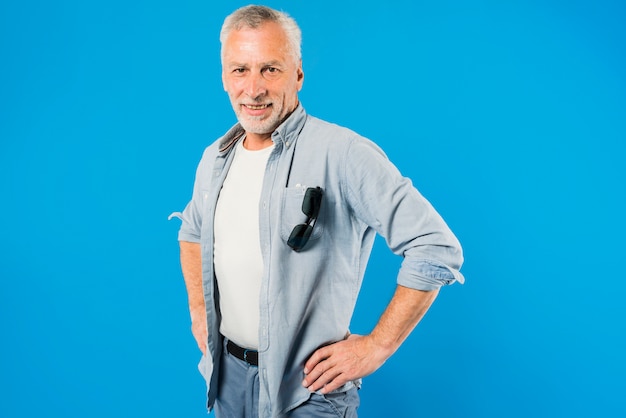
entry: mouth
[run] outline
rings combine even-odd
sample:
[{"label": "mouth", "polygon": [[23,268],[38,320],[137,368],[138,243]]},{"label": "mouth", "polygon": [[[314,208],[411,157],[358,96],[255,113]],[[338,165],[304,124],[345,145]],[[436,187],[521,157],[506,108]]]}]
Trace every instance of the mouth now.
[{"label": "mouth", "polygon": [[242,104],[242,106],[250,110],[256,111],[263,110],[270,107],[272,105],[270,104],[260,104],[256,105],[250,104]]}]

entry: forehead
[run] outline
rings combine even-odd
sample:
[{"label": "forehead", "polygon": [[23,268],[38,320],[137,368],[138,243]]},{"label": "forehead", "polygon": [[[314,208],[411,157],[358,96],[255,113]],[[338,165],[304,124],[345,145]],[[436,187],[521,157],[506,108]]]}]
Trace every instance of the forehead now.
[{"label": "forehead", "polygon": [[280,25],[274,22],[267,22],[256,28],[243,27],[243,28],[231,31],[224,41],[222,53],[223,59],[225,63],[236,61],[243,63],[259,61],[287,61],[289,57],[289,44],[285,32]]}]

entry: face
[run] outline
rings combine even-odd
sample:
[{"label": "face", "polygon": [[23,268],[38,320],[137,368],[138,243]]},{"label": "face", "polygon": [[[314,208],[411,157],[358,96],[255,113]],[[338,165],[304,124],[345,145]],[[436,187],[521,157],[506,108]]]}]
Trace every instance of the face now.
[{"label": "face", "polygon": [[303,76],[301,61],[297,62],[290,52],[286,35],[280,26],[273,22],[268,22],[256,29],[246,28],[232,31],[224,41],[222,53],[222,77],[224,88],[228,94],[233,108],[240,123],[248,134],[268,137],[298,105],[298,91],[302,88]]}]

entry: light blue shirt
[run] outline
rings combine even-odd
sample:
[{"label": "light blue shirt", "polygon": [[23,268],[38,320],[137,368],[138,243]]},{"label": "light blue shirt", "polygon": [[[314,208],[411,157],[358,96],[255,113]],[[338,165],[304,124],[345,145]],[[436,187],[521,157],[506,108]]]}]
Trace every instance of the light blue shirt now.
[{"label": "light blue shirt", "polygon": [[[277,417],[308,399],[310,393],[302,385],[304,363],[318,347],[341,340],[346,337],[376,232],[384,237],[390,249],[404,258],[397,276],[397,284],[414,289],[433,290],[456,281],[464,282],[459,269],[462,263],[462,251],[459,243],[440,216],[374,143],[349,130],[309,116],[300,105],[271,136],[275,146],[267,162],[258,210],[261,248],[264,265],[260,296],[259,352],[260,416]],[[206,149],[197,170],[192,199],[181,215],[182,223],[178,239],[201,244],[204,293],[209,334],[207,356],[202,359],[199,367],[207,382],[209,410],[215,401],[222,348],[219,332],[220,316],[213,262],[214,214],[219,193],[232,159],[234,145],[245,133],[237,124],[224,136]],[[318,218],[308,243],[299,253],[287,246],[287,240],[294,226],[307,220],[301,208],[306,188],[317,186],[323,188],[323,198]],[[358,381],[346,384],[339,391],[360,385]]]}]

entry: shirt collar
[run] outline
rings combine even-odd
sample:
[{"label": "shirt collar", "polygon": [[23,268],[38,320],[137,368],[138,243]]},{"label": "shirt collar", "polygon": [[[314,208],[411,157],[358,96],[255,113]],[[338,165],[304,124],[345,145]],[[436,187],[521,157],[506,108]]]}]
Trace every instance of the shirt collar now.
[{"label": "shirt collar", "polygon": [[[306,120],[306,112],[300,103],[296,108],[287,118],[272,134],[272,141],[276,144],[283,144],[287,148],[293,146],[299,134],[303,127]],[[227,153],[237,141],[245,136],[245,132],[241,125],[237,123],[222,138],[219,143],[219,151],[222,155]]]}]

